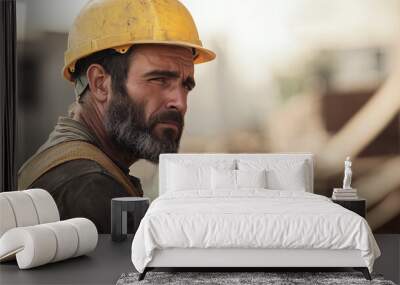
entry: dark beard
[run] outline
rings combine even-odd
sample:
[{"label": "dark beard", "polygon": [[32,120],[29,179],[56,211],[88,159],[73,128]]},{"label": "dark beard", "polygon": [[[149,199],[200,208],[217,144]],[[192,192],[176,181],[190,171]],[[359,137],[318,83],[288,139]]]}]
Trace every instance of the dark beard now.
[{"label": "dark beard", "polygon": [[[176,153],[178,150],[184,124],[183,116],[176,110],[172,110],[161,112],[151,116],[148,122],[145,122],[144,105],[133,102],[127,95],[114,94],[114,95],[106,112],[105,117],[105,129],[113,144],[117,146],[120,150],[129,155],[139,159],[145,159],[158,164],[160,153]],[[179,133],[175,139],[175,131],[168,128],[164,130],[160,138],[153,136],[152,131],[158,122],[168,122],[169,120],[178,124],[178,131]]]}]

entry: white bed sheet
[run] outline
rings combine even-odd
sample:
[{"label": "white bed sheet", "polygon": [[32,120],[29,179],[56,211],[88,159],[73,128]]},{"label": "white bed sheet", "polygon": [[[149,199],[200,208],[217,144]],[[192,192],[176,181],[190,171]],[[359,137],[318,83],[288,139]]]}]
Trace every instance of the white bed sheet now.
[{"label": "white bed sheet", "polygon": [[297,249],[358,249],[371,273],[374,261],[380,255],[380,251],[365,219],[358,215],[332,202],[326,197],[310,193],[297,191],[285,191],[258,189],[241,189],[240,191],[218,190],[218,192],[202,191],[195,191],[169,192],[154,200],[142,221],[132,243],[132,261],[136,269],[141,273],[152,259],[155,249],[176,248],[267,248],[280,249],[284,248]]}]

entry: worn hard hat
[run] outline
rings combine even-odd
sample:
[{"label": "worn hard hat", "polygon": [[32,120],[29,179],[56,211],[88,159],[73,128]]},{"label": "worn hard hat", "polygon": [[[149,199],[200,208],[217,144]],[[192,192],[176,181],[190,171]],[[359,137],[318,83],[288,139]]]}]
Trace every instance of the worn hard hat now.
[{"label": "worn hard hat", "polygon": [[190,13],[178,0],[90,0],[82,9],[73,24],[68,37],[68,47],[64,55],[65,63],[62,75],[71,82],[71,75],[74,71],[77,60],[99,51],[111,48],[120,53],[125,53],[133,44],[163,44],[174,45],[192,48],[195,50],[194,63],[201,63],[209,61],[215,58],[215,53],[203,47],[198,35],[197,29]]}]

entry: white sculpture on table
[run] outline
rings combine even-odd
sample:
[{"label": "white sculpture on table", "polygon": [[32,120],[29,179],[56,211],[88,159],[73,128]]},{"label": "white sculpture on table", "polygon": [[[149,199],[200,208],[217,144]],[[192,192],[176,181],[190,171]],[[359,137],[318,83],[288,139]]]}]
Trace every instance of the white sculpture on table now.
[{"label": "white sculpture on table", "polygon": [[344,162],[345,168],[344,172],[343,189],[352,189],[351,184],[352,172],[351,168],[352,164],[352,160],[351,162],[349,155]]}]

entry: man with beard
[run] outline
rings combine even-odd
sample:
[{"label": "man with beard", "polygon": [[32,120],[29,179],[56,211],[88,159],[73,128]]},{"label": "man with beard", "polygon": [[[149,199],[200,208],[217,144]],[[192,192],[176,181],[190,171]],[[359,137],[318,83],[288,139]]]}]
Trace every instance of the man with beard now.
[{"label": "man with beard", "polygon": [[69,33],[68,46],[65,57],[64,77],[75,84],[76,101],[70,108],[69,117],[61,117],[45,144],[20,168],[18,180],[18,189],[35,188],[45,188],[55,199],[62,219],[85,216],[94,222],[100,233],[110,233],[110,200],[115,197],[130,196],[142,196],[143,192],[139,179],[129,175],[129,166],[142,158],[158,164],[159,153],[177,152],[184,124],[188,94],[194,87],[194,64],[209,61],[215,58],[214,53],[202,47],[196,28],[190,14],[178,0],[92,0],[82,9]]}]

